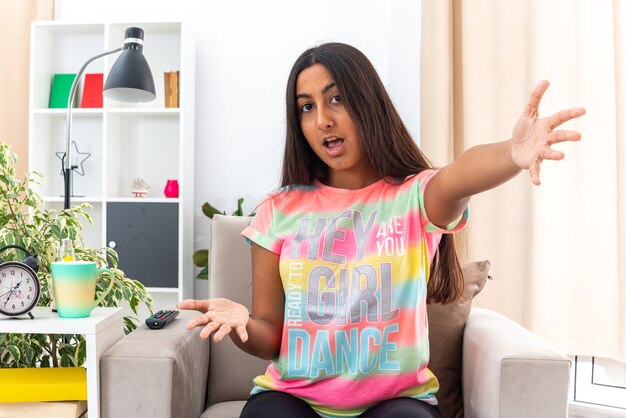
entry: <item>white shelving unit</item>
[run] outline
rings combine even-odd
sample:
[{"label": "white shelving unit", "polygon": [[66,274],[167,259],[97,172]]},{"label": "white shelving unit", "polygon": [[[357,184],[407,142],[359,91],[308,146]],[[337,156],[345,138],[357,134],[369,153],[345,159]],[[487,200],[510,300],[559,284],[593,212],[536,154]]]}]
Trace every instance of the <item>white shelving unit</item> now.
[{"label": "white shelving unit", "polygon": [[[72,204],[88,201],[93,207],[94,228],[86,226],[84,232],[85,245],[96,248],[107,246],[115,238],[110,236],[112,225],[134,233],[133,243],[128,239],[115,242],[120,258],[120,267],[132,278],[145,282],[151,292],[175,293],[178,299],[193,297],[193,181],[195,56],[193,41],[181,22],[70,23],[53,22],[33,22],[31,30],[31,48],[29,128],[29,169],[42,173],[47,180],[36,190],[43,196],[47,206],[58,209],[63,207],[63,182],[60,159],[54,154],[65,150],[66,109],[48,109],[52,75],[59,73],[76,73],[85,61],[94,55],[123,45],[125,28],[136,25],[144,30],[144,54],[151,68],[155,82],[157,97],[155,101],[141,104],[120,103],[105,98],[102,109],[74,108],[72,140],[76,141],[79,151],[91,154],[84,164],[85,176],[74,174]],[[174,249],[164,254],[148,254],[149,261],[143,264],[162,263],[164,267],[176,266],[177,277],[168,278],[166,284],[150,285],[150,277],[136,277],[124,268],[130,250],[136,259],[139,251],[155,241],[157,246],[166,241],[176,244]],[[133,231],[132,216],[112,220],[111,213],[120,213],[120,205],[131,211],[152,215],[158,206],[174,216],[166,219],[151,219],[158,225],[145,231]],[[180,71],[179,108],[164,108],[164,75],[165,71]],[[84,73],[104,73],[104,78],[120,54],[116,53],[93,61]],[[147,198],[133,198],[130,189],[131,181],[137,177],[143,178],[150,187]],[[167,179],[177,179],[179,183],[179,198],[165,198],[163,191]],[[147,237],[162,229],[159,222],[175,227],[175,236]],[[80,86],[77,95],[79,102],[83,92]]]},{"label": "white shelving unit", "polygon": [[123,316],[123,310],[119,308],[109,308],[99,307],[94,309],[88,318],[60,318],[57,314],[52,312],[50,307],[35,307],[32,312],[34,316],[34,320],[16,320],[6,317],[0,318],[0,333],[9,333],[62,334],[82,334],[85,338],[87,386],[87,397],[89,417],[96,418],[101,416],[100,405],[100,360],[102,356],[111,346],[124,337]]}]

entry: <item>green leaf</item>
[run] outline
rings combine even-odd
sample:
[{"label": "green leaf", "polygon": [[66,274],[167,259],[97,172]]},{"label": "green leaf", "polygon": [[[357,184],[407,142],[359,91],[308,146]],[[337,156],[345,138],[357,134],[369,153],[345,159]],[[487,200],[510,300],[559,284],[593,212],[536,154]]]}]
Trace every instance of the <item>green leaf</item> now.
[{"label": "green leaf", "polygon": [[[59,349],[59,353],[62,355],[65,355],[70,356],[74,354],[73,349],[70,345],[64,342],[65,343],[62,343]],[[69,336],[63,336],[65,337],[64,340],[69,340],[67,337]]]},{"label": "green leaf", "polygon": [[35,357],[35,351],[32,347],[28,346],[24,349],[25,354],[25,358],[28,365],[31,366],[33,365],[33,361]]},{"label": "green leaf", "polygon": [[20,361],[21,357],[21,353],[17,345],[8,345],[7,348],[7,350],[16,363],[18,363]]},{"label": "green leaf", "polygon": [[86,344],[83,338],[78,343],[75,353],[75,364],[77,365],[81,365],[85,362],[86,356]]},{"label": "green leaf", "polygon": [[7,336],[7,334],[3,333],[1,333],[0,336],[0,345],[1,347],[4,342]]},{"label": "green leaf", "polygon": [[207,265],[197,274],[196,278],[201,279],[208,279],[208,265]]},{"label": "green leaf", "polygon": [[198,267],[203,267],[208,265],[208,250],[204,249],[200,250],[197,250],[193,255],[193,263]]},{"label": "green leaf", "polygon": [[40,367],[45,368],[49,368],[50,366],[50,356],[46,355],[43,355],[40,361]]},{"label": "green leaf", "polygon": [[231,215],[236,216],[243,216],[243,211],[242,206],[244,199],[245,198],[239,198],[238,201],[237,206],[238,204],[237,210]]},{"label": "green leaf", "polygon": [[50,228],[54,236],[59,240],[63,239],[67,237],[66,235],[59,225],[55,224],[52,224]]},{"label": "green leaf", "polygon": [[132,293],[130,289],[126,287],[125,286],[122,290],[123,298],[128,301],[129,301],[133,298]]},{"label": "green leaf", "polygon": [[137,326],[133,320],[135,318],[128,317],[124,317],[124,324],[125,334],[127,335],[135,329],[136,329]]},{"label": "green leaf", "polygon": [[135,312],[136,314],[137,310],[136,309],[139,303],[139,301],[137,297],[133,295],[131,299],[129,301],[130,306],[134,313]]},{"label": "green leaf", "polygon": [[215,214],[225,214],[225,212],[222,212],[217,209],[211,205],[207,202],[205,202],[202,206],[202,212],[208,217],[212,219]]},{"label": "green leaf", "polygon": [[72,362],[70,355],[64,354],[61,357],[60,367],[69,367],[73,365]]},{"label": "green leaf", "polygon": [[30,343],[31,347],[33,347],[33,349],[40,350],[41,350],[41,344],[39,340],[39,339],[35,338],[37,337],[37,335],[33,335],[33,338],[31,338]]}]

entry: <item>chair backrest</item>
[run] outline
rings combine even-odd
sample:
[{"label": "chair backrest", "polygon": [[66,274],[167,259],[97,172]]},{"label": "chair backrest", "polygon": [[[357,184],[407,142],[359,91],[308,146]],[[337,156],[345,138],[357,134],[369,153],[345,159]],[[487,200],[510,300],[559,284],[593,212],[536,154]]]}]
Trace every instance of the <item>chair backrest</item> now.
[{"label": "chair backrest", "polygon": [[[240,234],[253,218],[247,217],[227,216],[215,215],[212,222],[209,268],[209,298],[224,297],[243,304],[250,309],[251,301],[251,254],[250,247]],[[239,349],[228,337],[216,344],[211,341],[207,395],[207,406],[223,401],[244,400],[248,398],[252,385],[252,379],[258,375],[263,374],[269,362],[252,356]]]}]

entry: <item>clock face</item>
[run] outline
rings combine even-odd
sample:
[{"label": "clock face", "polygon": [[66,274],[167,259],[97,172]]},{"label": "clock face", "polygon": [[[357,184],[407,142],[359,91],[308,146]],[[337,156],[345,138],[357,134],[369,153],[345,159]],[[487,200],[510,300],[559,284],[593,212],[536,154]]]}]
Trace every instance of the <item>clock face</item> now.
[{"label": "clock face", "polygon": [[0,265],[0,313],[11,316],[20,315],[29,312],[32,308],[36,306],[40,293],[40,289],[39,282],[35,273],[27,266],[18,262],[7,262]]}]

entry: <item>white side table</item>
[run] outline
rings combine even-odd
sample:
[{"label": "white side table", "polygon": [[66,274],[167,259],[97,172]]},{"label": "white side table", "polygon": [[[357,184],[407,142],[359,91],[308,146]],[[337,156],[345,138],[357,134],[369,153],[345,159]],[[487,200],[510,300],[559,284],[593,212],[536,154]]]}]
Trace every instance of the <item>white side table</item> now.
[{"label": "white side table", "polygon": [[90,418],[100,418],[100,360],[103,353],[124,336],[123,315],[123,308],[105,308],[101,307],[95,308],[87,318],[60,318],[57,314],[52,312],[50,307],[35,307],[32,312],[35,319],[24,317],[16,318],[0,317],[0,333],[65,334],[79,334],[84,335],[86,342],[86,363],[88,407],[88,414]]}]

